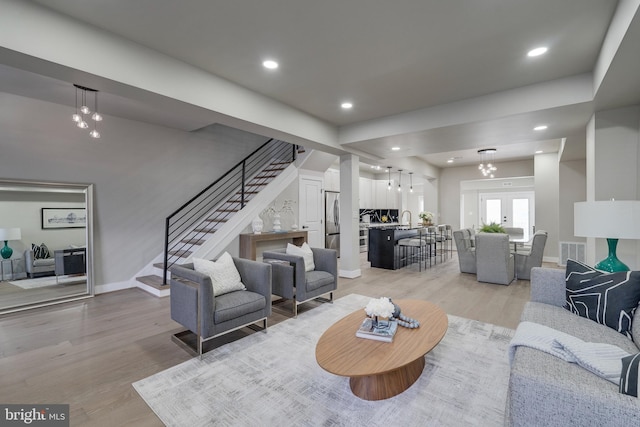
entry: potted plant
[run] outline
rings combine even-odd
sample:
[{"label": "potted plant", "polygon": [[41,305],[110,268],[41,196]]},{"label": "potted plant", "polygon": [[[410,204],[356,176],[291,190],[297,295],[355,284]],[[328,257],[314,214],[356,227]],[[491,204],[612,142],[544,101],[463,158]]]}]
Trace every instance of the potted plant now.
[{"label": "potted plant", "polygon": [[434,214],[430,212],[426,211],[425,212],[421,212],[419,213],[419,217],[422,221],[424,226],[429,226],[433,225],[433,220]]},{"label": "potted plant", "polygon": [[505,229],[499,224],[495,223],[496,222],[492,222],[488,224],[483,224],[483,225],[479,231],[481,232],[490,233],[506,233]]}]

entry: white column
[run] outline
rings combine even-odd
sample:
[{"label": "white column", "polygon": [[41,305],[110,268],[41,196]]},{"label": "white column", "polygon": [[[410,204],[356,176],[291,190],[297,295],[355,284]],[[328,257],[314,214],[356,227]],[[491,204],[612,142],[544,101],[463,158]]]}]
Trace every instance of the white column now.
[{"label": "white column", "polygon": [[359,157],[350,154],[340,156],[340,249],[339,272],[339,277],[353,278],[361,276],[360,266],[359,237]]}]

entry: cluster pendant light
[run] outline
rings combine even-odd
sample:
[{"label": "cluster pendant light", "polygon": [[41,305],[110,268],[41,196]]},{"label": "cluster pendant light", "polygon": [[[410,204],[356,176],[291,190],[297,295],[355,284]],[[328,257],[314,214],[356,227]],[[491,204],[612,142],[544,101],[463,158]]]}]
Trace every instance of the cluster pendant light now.
[{"label": "cluster pendant light", "polygon": [[412,178],[412,176],[413,172],[409,172],[410,182],[410,193],[413,193]]},{"label": "cluster pendant light", "polygon": [[481,156],[481,162],[478,167],[478,168],[482,173],[484,177],[494,178],[494,172],[497,171],[497,167],[493,164],[494,160],[494,154],[498,151],[494,148],[487,149],[481,149],[477,151]]},{"label": "cluster pendant light", "polygon": [[391,190],[391,166],[387,166],[388,174],[389,174],[388,183],[388,190]]},{"label": "cluster pendant light", "polygon": [[399,178],[398,189],[397,187],[398,192],[401,192],[402,191],[401,184],[401,174],[403,170],[401,169],[398,170],[399,174]]},{"label": "cluster pendant light", "polygon": [[[75,112],[72,116],[73,123],[74,121],[79,129],[87,129],[90,127],[85,118],[91,114],[90,119],[93,121],[93,127],[89,134],[92,138],[100,138],[100,134],[97,129],[97,123],[103,120],[103,118],[98,111],[98,92],[97,90],[74,84],[76,92],[75,99]],[[93,115],[91,113],[91,109],[88,107],[87,92],[93,93]],[[78,109],[78,101],[79,97],[81,106]]]}]

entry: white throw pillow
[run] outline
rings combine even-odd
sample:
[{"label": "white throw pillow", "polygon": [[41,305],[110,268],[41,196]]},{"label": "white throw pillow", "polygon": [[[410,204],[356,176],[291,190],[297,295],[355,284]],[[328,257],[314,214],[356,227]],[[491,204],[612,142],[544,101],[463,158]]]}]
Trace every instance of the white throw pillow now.
[{"label": "white throw pillow", "polygon": [[305,242],[301,247],[296,246],[292,244],[288,243],[286,250],[286,254],[299,256],[303,257],[304,262],[305,266],[305,271],[307,272],[315,270],[315,266],[314,262],[313,253],[309,245]]},{"label": "white throw pillow", "polygon": [[216,262],[198,258],[193,258],[194,270],[210,276],[213,286],[214,296],[222,295],[233,291],[244,290],[247,288],[242,284],[240,275],[236,268],[232,257],[226,252],[219,257]]}]

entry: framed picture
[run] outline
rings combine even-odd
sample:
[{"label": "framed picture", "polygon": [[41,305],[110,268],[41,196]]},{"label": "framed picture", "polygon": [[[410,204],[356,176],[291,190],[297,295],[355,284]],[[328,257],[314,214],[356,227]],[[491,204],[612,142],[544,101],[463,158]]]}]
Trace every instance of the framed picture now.
[{"label": "framed picture", "polygon": [[82,228],[86,227],[87,220],[86,209],[84,208],[42,208],[41,211],[42,225],[42,229],[78,228]]}]

